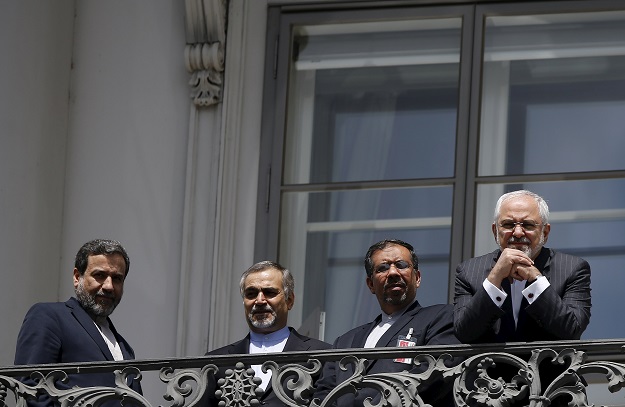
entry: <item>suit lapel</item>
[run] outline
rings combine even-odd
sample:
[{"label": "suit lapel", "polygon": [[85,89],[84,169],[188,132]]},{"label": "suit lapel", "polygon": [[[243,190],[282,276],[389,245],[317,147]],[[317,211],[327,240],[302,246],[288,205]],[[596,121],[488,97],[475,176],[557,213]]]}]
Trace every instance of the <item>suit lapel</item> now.
[{"label": "suit lapel", "polygon": [[93,320],[81,306],[77,300],[72,298],[65,303],[71,310],[72,314],[95,343],[101,351],[105,358],[110,361],[114,360],[113,357],[100,332],[96,326]]},{"label": "suit lapel", "polygon": [[307,344],[308,340],[301,337],[297,332],[290,328],[290,333],[284,348],[283,351],[304,351],[309,350],[310,346]]},{"label": "suit lapel", "polygon": [[124,360],[134,359],[134,352],[121,336],[116,330],[114,325],[110,319],[111,318],[107,318],[109,325],[110,330],[112,331],[121,349]]},{"label": "suit lapel", "polygon": [[[414,315],[418,313],[421,307],[416,299],[391,327],[381,336],[376,345],[376,348],[381,347],[393,347],[397,346],[397,342],[396,338],[403,329],[408,333],[408,328],[405,326],[413,319]],[[378,358],[370,361],[369,365],[367,366],[366,370],[368,373],[378,360]],[[376,319],[375,324],[377,325],[380,321],[380,319]],[[365,341],[367,334],[371,331],[372,327],[365,336]],[[364,340],[363,345],[364,347]]]},{"label": "suit lapel", "polygon": [[535,261],[535,267],[544,275],[550,280],[550,274],[549,274],[551,262],[551,255],[550,250],[543,247],[541,250],[541,252]]},{"label": "suit lapel", "polygon": [[399,318],[384,334],[377,343],[376,347],[393,347],[397,346],[396,337],[402,330],[406,330],[405,334],[409,333],[408,332],[408,328],[406,326],[418,312],[421,308],[416,300]]},{"label": "suit lapel", "polygon": [[379,316],[372,322],[368,324],[362,325],[359,332],[355,333],[350,347],[353,348],[364,348],[366,341],[368,336],[376,325],[378,325],[381,321],[381,315],[377,315]]},{"label": "suit lapel", "polygon": [[250,342],[250,335],[248,332],[248,335],[243,339],[230,345],[227,349],[227,353],[232,354],[249,354]]}]

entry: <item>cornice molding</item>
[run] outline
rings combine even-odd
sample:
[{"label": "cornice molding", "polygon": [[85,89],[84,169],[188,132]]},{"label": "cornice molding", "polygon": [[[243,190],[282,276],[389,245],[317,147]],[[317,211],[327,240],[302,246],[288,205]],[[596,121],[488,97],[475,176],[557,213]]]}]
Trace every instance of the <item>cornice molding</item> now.
[{"label": "cornice molding", "polygon": [[191,97],[195,106],[200,107],[212,106],[222,101],[223,75],[225,64],[225,51],[227,8],[228,0],[185,0],[186,26],[186,44],[184,55],[186,68],[191,75],[189,82],[191,90]]}]

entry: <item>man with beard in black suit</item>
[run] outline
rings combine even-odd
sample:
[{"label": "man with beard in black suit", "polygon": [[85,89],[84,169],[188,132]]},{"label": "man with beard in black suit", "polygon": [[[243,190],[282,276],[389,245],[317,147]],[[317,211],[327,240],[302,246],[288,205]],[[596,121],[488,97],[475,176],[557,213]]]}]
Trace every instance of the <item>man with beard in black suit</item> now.
[{"label": "man with beard in black suit", "polygon": [[[335,349],[434,345],[455,344],[459,343],[453,333],[453,307],[448,304],[435,305],[422,307],[416,299],[417,290],[421,282],[421,273],[419,269],[417,256],[412,245],[396,238],[377,242],[369,248],[365,258],[366,283],[372,294],[376,296],[382,312],[374,321],[353,329],[337,338],[333,345]],[[348,365],[345,370],[340,368],[338,362],[326,362],[320,379],[317,384],[316,399],[323,400],[331,390],[353,375],[354,365]],[[410,359],[378,359],[370,361],[363,374],[392,373],[406,371],[417,374],[423,367],[415,366]],[[354,394],[350,393],[340,396],[333,405],[340,407],[363,406],[366,398],[371,398],[371,405],[378,405],[381,396],[379,391],[369,388],[361,388]],[[436,406],[443,405],[451,405],[451,385],[438,383],[423,391],[423,397],[425,401]]]},{"label": "man with beard in black suit", "polygon": [[[242,340],[207,353],[209,355],[270,353],[288,351],[304,351],[326,349],[332,347],[327,343],[299,334],[295,329],[287,326],[288,314],[294,304],[294,280],[290,271],[277,263],[269,261],[263,261],[253,265],[243,273],[240,282],[240,290],[243,300],[246,320],[250,330],[249,334]],[[274,394],[271,383],[271,372],[263,373],[260,365],[252,365],[256,376],[262,379],[260,387],[265,391],[259,400],[261,405],[275,407],[286,405]],[[217,406],[219,401],[214,393],[217,381],[225,376],[225,369],[221,369],[213,380],[209,380],[207,395],[210,407]]]}]

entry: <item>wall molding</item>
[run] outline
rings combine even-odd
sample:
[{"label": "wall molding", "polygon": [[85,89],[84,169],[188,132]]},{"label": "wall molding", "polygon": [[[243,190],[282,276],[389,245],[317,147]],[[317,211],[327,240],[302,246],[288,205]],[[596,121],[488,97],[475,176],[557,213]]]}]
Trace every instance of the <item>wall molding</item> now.
[{"label": "wall molding", "polygon": [[227,55],[228,61],[225,74],[226,79],[221,126],[220,162],[216,217],[216,234],[212,268],[210,322],[208,342],[211,349],[230,343],[244,336],[248,331],[243,312],[242,300],[239,291],[240,276],[254,261],[254,254],[258,176],[258,165],[260,153],[260,133],[262,118],[262,100],[264,69],[267,6],[265,0],[230,0],[229,5],[229,15]]},{"label": "wall molding", "polygon": [[185,0],[186,28],[186,44],[184,52],[185,65],[191,76],[189,80],[190,96],[196,106],[205,107],[220,103],[222,99],[223,83],[223,74],[225,67],[225,50],[227,15],[227,0]]}]

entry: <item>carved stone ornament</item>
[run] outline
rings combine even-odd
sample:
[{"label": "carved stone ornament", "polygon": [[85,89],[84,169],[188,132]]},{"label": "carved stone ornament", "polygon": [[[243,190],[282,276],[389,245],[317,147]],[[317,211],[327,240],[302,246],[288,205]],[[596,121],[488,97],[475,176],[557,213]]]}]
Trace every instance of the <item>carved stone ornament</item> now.
[{"label": "carved stone ornament", "polygon": [[184,53],[186,67],[191,76],[189,83],[191,90],[190,95],[195,105],[199,107],[209,106],[219,103],[222,98],[225,42],[226,36],[227,0],[185,0],[186,22],[186,45]]}]

